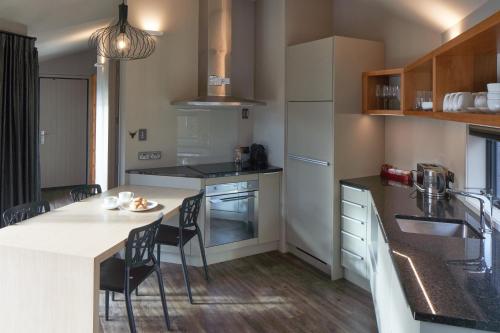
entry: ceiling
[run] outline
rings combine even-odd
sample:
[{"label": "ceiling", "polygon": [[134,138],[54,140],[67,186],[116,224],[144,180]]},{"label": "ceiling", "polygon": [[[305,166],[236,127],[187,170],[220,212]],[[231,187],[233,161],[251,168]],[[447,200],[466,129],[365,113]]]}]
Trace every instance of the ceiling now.
[{"label": "ceiling", "polygon": [[428,26],[442,33],[456,24],[479,7],[485,4],[489,0],[371,0],[369,1],[377,2],[384,6],[389,10],[406,19]]},{"label": "ceiling", "polygon": [[[117,19],[117,7],[121,0],[1,0],[0,5],[0,19],[14,20],[27,26],[29,35],[37,37],[37,43],[41,60],[87,48],[87,41],[90,34],[98,28],[102,27]],[[449,28],[489,0],[369,0],[378,2],[388,10],[406,19],[414,21],[433,28],[441,32]]]},{"label": "ceiling", "polygon": [[62,54],[87,48],[87,39],[93,31],[110,23],[117,14],[117,7],[121,0],[0,0],[0,18],[21,23],[27,26],[29,35],[37,37],[37,44],[41,60]]}]

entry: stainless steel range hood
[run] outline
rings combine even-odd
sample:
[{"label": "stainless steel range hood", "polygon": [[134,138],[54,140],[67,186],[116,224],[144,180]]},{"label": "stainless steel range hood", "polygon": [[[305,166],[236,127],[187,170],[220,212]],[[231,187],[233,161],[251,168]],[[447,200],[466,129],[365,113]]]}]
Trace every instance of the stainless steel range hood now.
[{"label": "stainless steel range hood", "polygon": [[199,25],[198,96],[193,98],[172,102],[173,105],[188,108],[218,108],[222,107],[241,108],[246,108],[258,105],[265,105],[264,102],[253,100],[254,81],[255,29],[255,5],[254,0],[199,0]]}]

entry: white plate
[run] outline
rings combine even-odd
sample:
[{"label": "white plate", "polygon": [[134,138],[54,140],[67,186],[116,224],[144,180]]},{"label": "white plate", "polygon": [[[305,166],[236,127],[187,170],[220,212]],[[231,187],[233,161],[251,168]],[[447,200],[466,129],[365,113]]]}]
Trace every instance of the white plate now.
[{"label": "white plate", "polygon": [[114,205],[107,206],[104,204],[102,204],[102,208],[104,209],[111,210],[117,209],[120,205],[117,203]]},{"label": "white plate", "polygon": [[157,202],[148,200],[147,204],[147,208],[145,208],[135,209],[132,204],[132,203],[129,205],[128,210],[134,212],[138,212],[147,211],[155,208],[159,205],[158,204]]}]

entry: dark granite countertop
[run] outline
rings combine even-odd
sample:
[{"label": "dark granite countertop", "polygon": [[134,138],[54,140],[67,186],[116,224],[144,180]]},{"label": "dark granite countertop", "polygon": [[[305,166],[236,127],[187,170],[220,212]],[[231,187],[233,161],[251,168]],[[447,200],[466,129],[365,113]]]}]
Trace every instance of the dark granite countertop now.
[{"label": "dark granite countertop", "polygon": [[232,162],[227,162],[223,163],[219,163],[182,166],[175,166],[159,168],[141,169],[127,170],[126,172],[130,174],[156,175],[161,176],[183,177],[192,178],[209,178],[233,176],[262,173],[269,173],[282,171],[282,168],[269,165],[268,166],[259,168],[248,163],[243,163],[239,165]]},{"label": "dark granite countertop", "polygon": [[[408,233],[402,232],[395,218],[395,214],[426,217],[430,216],[444,218],[465,220],[477,229],[479,225],[479,217],[456,198],[445,200],[432,200],[432,205],[410,187],[392,185],[378,176],[343,180],[341,184],[369,190],[372,196],[381,220],[380,223],[389,246],[391,257],[411,310],[416,320],[431,322],[491,331],[500,331],[500,232],[495,230],[487,235],[484,240],[471,238],[465,239]],[[481,265],[472,265],[468,270],[462,265],[451,265],[450,260],[479,258],[484,252],[484,259]],[[426,298],[414,271],[416,271],[427,294]],[[414,266],[413,270],[408,259],[394,253],[395,251],[410,258]],[[431,303],[435,313],[431,309],[429,303]]]}]

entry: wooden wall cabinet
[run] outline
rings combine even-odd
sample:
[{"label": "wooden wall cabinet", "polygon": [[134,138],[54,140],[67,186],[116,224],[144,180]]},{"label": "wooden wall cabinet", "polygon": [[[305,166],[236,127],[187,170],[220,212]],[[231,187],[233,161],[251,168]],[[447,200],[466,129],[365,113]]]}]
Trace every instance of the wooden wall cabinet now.
[{"label": "wooden wall cabinet", "polygon": [[[404,68],[401,74],[402,107],[400,112],[392,112],[392,110],[382,112],[373,108],[373,87],[380,79],[377,74],[398,72],[402,69],[367,72],[363,74],[363,93],[364,113],[371,114],[415,116],[490,126],[500,127],[500,113],[489,111],[465,110],[458,112],[443,112],[443,100],[447,93],[458,92],[482,92],[487,91],[487,83],[498,82],[497,54],[500,49],[500,10],[493,15],[475,26]],[[416,110],[417,91],[432,91],[432,110]]]},{"label": "wooden wall cabinet", "polygon": [[[402,115],[404,108],[404,68],[398,68],[396,69],[392,69],[372,71],[363,73],[363,113],[374,115]],[[377,92],[377,87],[382,87],[385,86],[395,86],[399,87],[399,101],[395,98],[391,98],[389,102],[386,98],[384,103],[384,96],[379,96],[380,92]]]}]

